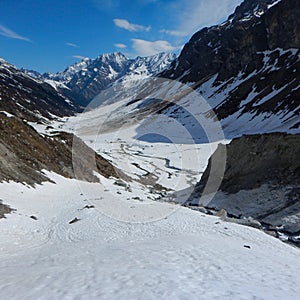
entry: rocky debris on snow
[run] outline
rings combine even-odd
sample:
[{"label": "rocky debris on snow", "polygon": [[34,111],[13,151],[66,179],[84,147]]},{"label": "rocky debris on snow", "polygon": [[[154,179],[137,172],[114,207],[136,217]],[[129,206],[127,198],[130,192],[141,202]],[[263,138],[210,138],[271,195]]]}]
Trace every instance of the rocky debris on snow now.
[{"label": "rocky debris on snow", "polygon": [[90,209],[95,208],[95,206],[93,205],[87,205],[85,206],[81,209],[79,210]]},{"label": "rocky debris on snow", "polygon": [[69,220],[69,224],[72,224],[77,222],[81,220],[80,219],[76,217],[70,221]]},{"label": "rocky debris on snow", "polygon": [[136,196],[137,197],[132,197],[133,200],[142,201],[143,201],[140,197]]},{"label": "rocky debris on snow", "polygon": [[0,200],[0,219],[3,218],[5,218],[5,215],[10,213],[14,210],[9,207],[9,206],[2,203],[2,200]]},{"label": "rocky debris on snow", "polygon": [[239,217],[231,215],[229,216],[226,210],[224,209],[219,210],[217,209],[201,207],[201,206],[186,205],[186,207],[190,208],[191,209],[205,214],[212,215],[219,217],[222,221],[243,225],[259,229],[263,228],[262,224],[258,221],[251,217]]},{"label": "rocky debris on snow", "polygon": [[128,184],[124,181],[120,179],[118,180],[117,180],[113,183],[118,186],[123,187],[126,189],[128,186]]}]

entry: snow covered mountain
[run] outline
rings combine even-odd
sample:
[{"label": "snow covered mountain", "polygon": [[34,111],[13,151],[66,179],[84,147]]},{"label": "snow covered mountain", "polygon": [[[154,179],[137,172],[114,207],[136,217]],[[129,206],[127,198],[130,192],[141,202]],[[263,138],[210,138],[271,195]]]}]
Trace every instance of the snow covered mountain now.
[{"label": "snow covered mountain", "polygon": [[[293,0],[271,1],[249,1],[245,0],[236,10],[225,23],[202,30],[195,34],[179,56],[170,67],[151,80],[134,84],[132,79],[128,84],[120,81],[120,90],[114,90],[114,85],[104,94],[100,94],[98,105],[102,105],[82,126],[92,131],[92,127],[101,128],[104,133],[131,128],[136,133],[135,137],[139,142],[184,144],[189,145],[221,141],[243,136],[238,140],[234,140],[226,149],[228,155],[226,168],[225,160],[217,162],[216,168],[221,170],[224,165],[225,176],[223,183],[230,182],[230,188],[224,189],[220,196],[223,202],[219,201],[218,209],[224,208],[236,216],[254,216],[264,223],[267,219],[270,225],[286,224],[280,228],[290,234],[297,233],[298,227],[291,224],[299,218],[299,205],[293,201],[299,201],[299,190],[300,174],[298,164],[288,159],[290,150],[295,152],[294,160],[299,161],[298,147],[300,128],[300,85],[299,2]],[[201,180],[189,201],[193,204],[198,203],[202,195],[198,186],[202,184]],[[244,189],[248,190],[245,197],[240,195],[226,198],[230,194],[244,193]],[[90,119],[96,120],[97,115],[103,121],[93,123]],[[261,171],[265,169],[271,172],[270,177]],[[263,135],[270,132],[282,132],[272,135]],[[267,201],[269,205],[261,205],[262,201]],[[92,137],[82,136],[86,141]],[[283,167],[275,162],[282,161]],[[209,166],[205,172],[210,174]],[[251,183],[244,185],[244,180]],[[293,134],[291,139],[287,132]],[[157,153],[164,151],[158,148]],[[252,137],[244,136],[251,133]],[[258,140],[261,146],[257,148]],[[105,116],[104,111],[110,112]],[[234,200],[235,210],[232,209]],[[281,176],[287,177],[285,181]]]},{"label": "snow covered mountain", "polygon": [[[299,134],[275,133],[246,136],[242,133],[274,131],[299,132],[299,0],[246,0],[224,24],[204,29],[194,35],[177,60],[168,67],[174,56],[165,54],[132,60],[119,53],[100,56],[94,60],[85,59],[60,73],[40,75],[33,71],[23,72],[3,61],[0,64],[0,299],[241,299],[297,299],[299,295],[299,250],[274,238],[288,239],[286,234],[293,234],[288,241],[299,245],[300,195]],[[212,195],[206,207],[181,207],[181,203],[199,204],[203,182],[210,179],[210,172],[220,191]],[[80,109],[75,103],[87,104],[94,95],[95,108],[70,116]],[[241,136],[231,142],[224,138]]]},{"label": "snow covered mountain", "polygon": [[73,141],[79,142],[78,155],[83,158],[81,165],[90,165],[82,174],[82,180],[97,181],[97,178],[91,170],[110,176],[112,174],[117,177],[115,170],[108,162],[99,155],[96,156],[97,164],[90,164],[85,159],[85,154],[91,151],[95,154],[91,149],[73,135],[65,133],[60,133],[58,129],[51,137],[37,132],[32,126],[39,127],[42,123],[46,127],[50,125],[51,120],[70,116],[80,111],[80,107],[61,94],[54,88],[43,80],[33,78],[2,59],[0,61],[0,181],[6,180],[7,181],[11,180],[32,185],[49,180],[42,170],[52,171],[67,177],[74,177],[72,161],[72,156],[76,155],[72,150]]},{"label": "snow covered mountain", "polygon": [[54,85],[61,92],[67,96],[70,96],[70,90],[72,93],[71,98],[76,98],[75,102],[85,105],[103,90],[116,81],[130,82],[132,80],[136,80],[155,75],[161,72],[170,65],[172,61],[176,58],[176,55],[171,53],[162,53],[147,57],[138,57],[134,59],[129,59],[121,53],[117,52],[115,53],[103,54],[94,59],[86,58],[79,62],[66,68],[63,72],[53,74],[49,73],[41,74],[32,71],[28,71],[29,75],[37,76],[41,79],[48,81],[48,83]]},{"label": "snow covered mountain", "polygon": [[[288,239],[299,245],[299,228],[300,196],[299,192],[300,176],[299,156],[300,128],[300,2],[293,0],[281,0],[255,1],[245,0],[223,24],[203,29],[195,34],[185,46],[181,54],[161,76],[182,81],[194,87],[212,108],[201,112],[201,102],[197,105],[194,99],[186,100],[187,105],[193,106],[193,115],[204,114],[209,119],[219,120],[225,137],[233,140],[228,146],[220,145],[210,160],[209,164],[187,203],[194,205],[208,205],[202,200],[214,190],[208,186],[216,186],[215,181],[209,182],[209,174],[218,170],[226,156],[226,165],[224,175],[218,191],[208,206],[217,209],[225,209],[232,217],[254,217],[269,228],[273,228],[278,236],[286,233]],[[193,122],[193,118],[176,106],[171,105],[161,112],[178,120],[185,118],[185,124]]]},{"label": "snow covered mountain", "polygon": [[284,131],[299,132],[300,90],[300,2],[296,0],[268,1],[261,0],[257,1],[245,0],[228,19],[225,23],[201,30],[195,34],[185,46],[179,57],[172,64],[161,76],[172,79],[193,83],[212,108],[221,122],[226,136],[233,137],[245,133],[254,133],[270,131]]}]

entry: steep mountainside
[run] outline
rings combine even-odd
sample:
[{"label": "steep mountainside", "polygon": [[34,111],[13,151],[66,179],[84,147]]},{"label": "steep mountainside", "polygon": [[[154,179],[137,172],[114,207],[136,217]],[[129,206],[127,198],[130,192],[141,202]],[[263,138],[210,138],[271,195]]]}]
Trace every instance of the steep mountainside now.
[{"label": "steep mountainside", "polygon": [[[45,134],[39,134],[35,129],[30,126],[31,122],[48,124],[52,120],[58,117],[68,116],[72,115],[80,109],[67,98],[58,93],[53,87],[45,82],[33,78],[1,59],[0,64],[0,182],[4,180],[9,181],[24,182],[30,184],[39,183],[43,181],[48,180],[47,175],[42,172],[43,170],[52,171],[67,177],[74,177],[73,165],[72,160],[75,154],[79,166],[83,169],[76,175],[80,174],[80,179],[90,181],[98,181],[97,177],[92,173],[95,171],[107,177],[112,176],[117,177],[119,176],[113,166],[99,155],[95,154],[93,151],[77,138],[70,134],[56,132],[49,136]],[[77,152],[72,152],[72,145],[75,140]],[[87,153],[91,153],[90,157],[96,158],[89,162]]]},{"label": "steep mountainside", "polygon": [[300,127],[299,117],[300,105],[300,2],[296,0],[284,0],[280,1],[270,0],[245,0],[228,19],[225,23],[201,30],[195,34],[185,46],[181,54],[161,76],[186,82],[198,83],[198,90],[212,107],[223,125],[226,134],[232,137],[237,130],[243,133],[260,123],[258,131],[271,130],[269,131],[279,130],[283,126],[285,130],[292,130]]},{"label": "steep mountainside", "polygon": [[56,87],[60,92],[72,99],[75,99],[75,102],[85,105],[103,90],[116,81],[126,82],[130,83],[132,81],[155,75],[163,71],[176,58],[175,54],[167,53],[162,53],[147,57],[138,57],[134,59],[129,59],[121,53],[113,53],[109,54],[103,54],[94,59],[85,58],[80,62],[68,67],[65,71],[54,74],[49,73],[39,74],[33,71],[27,71],[29,75],[45,80]]},{"label": "steep mountainside", "polygon": [[[57,132],[53,135],[49,136],[41,135],[25,122],[16,117],[11,116],[9,117],[0,112],[0,182],[4,180],[7,181],[12,180],[18,182],[25,182],[29,184],[41,183],[48,180],[47,175],[42,172],[44,170],[55,172],[69,178],[74,178],[73,163],[74,156],[82,168],[80,173],[76,171],[76,175],[81,174],[79,179],[89,181],[98,181],[97,177],[93,174],[93,171],[97,172],[106,177],[112,176],[119,177],[114,167],[99,155],[94,154],[96,160],[89,160],[92,155],[93,151],[76,137],[71,134]],[[77,152],[72,152],[72,146],[75,139]]]},{"label": "steep mountainside", "polygon": [[70,102],[68,98],[60,94],[50,85],[42,81],[32,78],[12,65],[1,59],[0,60],[0,111],[5,111],[11,114],[30,121],[37,121],[43,118],[52,119],[54,115],[61,117],[70,115],[79,110],[79,106]]}]

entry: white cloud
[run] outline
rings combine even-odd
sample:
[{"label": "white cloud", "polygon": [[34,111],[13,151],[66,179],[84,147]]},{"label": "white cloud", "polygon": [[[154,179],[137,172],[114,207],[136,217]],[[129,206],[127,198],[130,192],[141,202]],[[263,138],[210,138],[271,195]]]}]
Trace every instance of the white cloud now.
[{"label": "white cloud", "polygon": [[20,35],[8,28],[4,26],[0,25],[0,35],[1,35],[14,39],[22,40],[25,41],[30,42],[32,41],[28,38]]},{"label": "white cloud", "polygon": [[220,22],[226,19],[234,10],[236,6],[240,4],[243,0],[212,0],[208,1],[204,0],[177,0],[176,2],[172,2],[168,8],[169,11],[179,25],[173,29],[163,29],[162,32],[170,35],[177,36],[189,36],[196,32],[202,28],[207,26],[211,26]]},{"label": "white cloud", "polygon": [[78,59],[82,60],[87,58],[86,57],[79,55],[74,55],[71,57]]},{"label": "white cloud", "polygon": [[143,56],[148,56],[156,54],[162,52],[169,52],[177,50],[181,48],[181,45],[180,47],[172,46],[168,41],[162,40],[158,40],[153,42],[140,39],[132,39],[132,48],[136,51],[136,55]]},{"label": "white cloud", "polygon": [[115,19],[113,20],[116,26],[127,30],[132,32],[143,31],[149,31],[151,30],[151,26],[145,26],[131,23],[125,19]]},{"label": "white cloud", "polygon": [[174,36],[185,36],[185,33],[177,30],[171,30],[163,29],[159,31],[162,33],[163,33]]},{"label": "white cloud", "polygon": [[118,48],[123,49],[127,47],[125,44],[120,43],[117,43],[113,45]]},{"label": "white cloud", "polygon": [[65,45],[76,48],[78,48],[78,45],[74,43],[72,43],[66,42]]}]

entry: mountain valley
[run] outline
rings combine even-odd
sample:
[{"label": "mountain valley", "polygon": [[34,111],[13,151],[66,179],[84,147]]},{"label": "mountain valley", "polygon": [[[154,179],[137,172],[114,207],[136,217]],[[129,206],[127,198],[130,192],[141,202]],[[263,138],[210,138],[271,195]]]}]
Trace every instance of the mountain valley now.
[{"label": "mountain valley", "polygon": [[295,299],[299,296],[300,193],[300,2],[296,0],[244,0],[222,24],[202,28],[191,37],[178,56],[169,52],[143,57],[129,58],[119,52],[98,55],[95,59],[85,58],[58,73],[43,73],[16,67],[2,58],[0,62],[0,298],[7,299],[141,299]]}]

